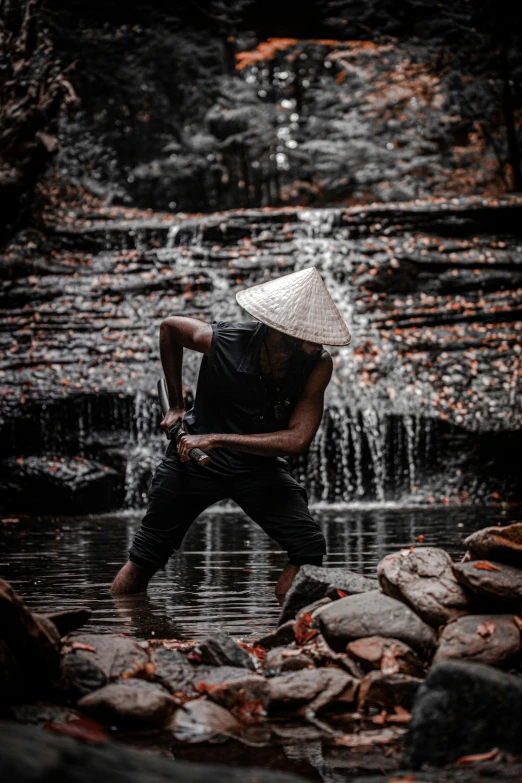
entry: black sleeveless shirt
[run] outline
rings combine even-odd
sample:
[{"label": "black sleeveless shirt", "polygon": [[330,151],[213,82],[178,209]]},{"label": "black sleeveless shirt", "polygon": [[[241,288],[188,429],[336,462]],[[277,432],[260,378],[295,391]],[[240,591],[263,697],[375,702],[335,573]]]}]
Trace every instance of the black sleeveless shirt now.
[{"label": "black sleeveless shirt", "polygon": [[[268,386],[261,376],[259,366],[260,351],[269,328],[260,322],[231,322],[221,321],[212,323],[212,339],[209,355],[203,357],[201,362],[194,405],[185,415],[186,431],[197,434],[218,433],[252,434],[273,432],[287,428],[295,405],[304,389],[309,376],[320,356],[305,357],[294,364],[283,380]],[[226,448],[215,448],[210,453],[211,463],[203,469],[228,475],[240,472],[273,467],[286,462],[276,457],[250,454]]]}]

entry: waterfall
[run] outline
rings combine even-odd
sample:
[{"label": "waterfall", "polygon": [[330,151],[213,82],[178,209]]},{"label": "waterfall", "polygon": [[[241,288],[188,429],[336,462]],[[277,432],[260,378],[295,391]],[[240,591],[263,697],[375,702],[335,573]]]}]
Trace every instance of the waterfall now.
[{"label": "waterfall", "polygon": [[296,461],[296,475],[300,481],[305,481],[311,502],[343,503],[361,501],[389,502],[402,498],[412,490],[436,458],[432,434],[433,422],[427,418],[402,416],[383,414],[372,408],[360,410],[345,406],[327,408],[320,427],[308,453]]}]

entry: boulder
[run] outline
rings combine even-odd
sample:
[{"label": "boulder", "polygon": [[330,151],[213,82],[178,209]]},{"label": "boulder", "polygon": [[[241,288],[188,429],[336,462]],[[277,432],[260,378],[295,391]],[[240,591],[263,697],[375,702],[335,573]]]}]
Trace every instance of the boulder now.
[{"label": "boulder", "polygon": [[468,594],[453,574],[451,557],[443,550],[431,547],[420,547],[404,550],[386,556],[379,564],[377,573],[382,590],[388,595],[407,604],[426,622],[436,627],[445,624],[451,620],[470,611],[470,600]]},{"label": "boulder", "polygon": [[217,632],[212,635],[207,637],[200,642],[196,650],[200,658],[201,663],[219,666],[224,665],[241,667],[255,671],[255,664],[243,648],[239,645],[227,634],[223,632]]},{"label": "boulder", "polygon": [[248,675],[240,679],[224,682],[211,689],[208,693],[208,698],[235,714],[244,722],[246,710],[259,714],[265,713],[269,702],[269,683],[264,677],[253,675]]},{"label": "boulder", "polygon": [[34,455],[3,460],[0,469],[1,494],[7,507],[14,508],[27,513],[61,513],[65,514],[86,513],[94,513],[119,508],[122,499],[122,476],[114,469],[97,461],[78,456],[56,457]]},{"label": "boulder", "polygon": [[242,727],[237,718],[218,704],[204,698],[200,698],[187,703],[177,710],[169,727],[176,739],[186,742],[204,742],[239,735]]},{"label": "boulder", "polygon": [[0,639],[0,708],[18,702],[23,701],[26,694],[23,674],[18,663],[7,644]]},{"label": "boulder", "polygon": [[294,648],[284,647],[277,647],[270,650],[267,654],[263,662],[263,673],[267,676],[274,676],[285,672],[296,671],[308,668],[313,668],[314,664],[307,653],[306,648],[292,647]]},{"label": "boulder", "polygon": [[490,527],[477,531],[466,538],[465,543],[473,559],[490,559],[522,568],[522,523],[515,523],[504,527]]},{"label": "boulder", "polygon": [[384,710],[388,712],[393,712],[395,707],[401,707],[410,711],[416,693],[423,679],[399,673],[387,674],[381,671],[372,671],[363,677],[359,686],[357,706],[359,712],[367,712],[371,709]]},{"label": "boulder", "polygon": [[276,630],[266,635],[258,640],[257,643],[258,644],[266,649],[282,645],[288,645],[295,641],[295,620],[292,619],[279,626]]},{"label": "boulder", "polygon": [[105,686],[108,681],[106,676],[102,670],[91,660],[80,654],[70,653],[62,656],[61,666],[62,672],[66,685],[67,692],[72,699],[76,700],[88,694]]},{"label": "boulder", "polygon": [[405,643],[396,639],[375,636],[361,638],[349,643],[346,648],[348,655],[360,664],[365,671],[380,670],[387,674],[399,673],[416,677],[423,677],[424,672],[422,663],[416,653]]},{"label": "boulder", "polygon": [[177,651],[163,646],[154,647],[151,653],[151,660],[154,666],[154,673],[173,694],[179,694],[193,699],[209,687],[224,682],[245,677],[245,669],[241,667],[196,665],[192,664],[184,655]]},{"label": "boulder", "polygon": [[[186,657],[178,651],[161,646],[151,648],[151,661],[154,667],[155,674],[171,692],[193,693],[194,689],[194,667]],[[242,673],[244,676],[244,669]]]},{"label": "boulder", "polygon": [[130,728],[162,728],[168,724],[177,706],[176,701],[160,686],[142,680],[128,679],[110,684],[85,696],[78,701],[78,708],[89,716],[107,725]]},{"label": "boulder", "polygon": [[335,666],[344,670],[349,674],[357,679],[363,678],[364,672],[361,667],[344,652],[337,652],[332,649],[322,634],[319,634],[304,648],[309,659],[317,666]]},{"label": "boulder", "polygon": [[299,610],[326,596],[333,591],[341,590],[348,595],[358,594],[374,589],[377,585],[376,580],[364,576],[345,569],[335,568],[326,568],[307,564],[301,567],[291,587],[286,595],[281,611],[279,622],[280,626],[294,618]]},{"label": "boulder", "polygon": [[316,711],[326,706],[340,703],[351,704],[355,702],[358,686],[358,680],[337,668],[329,667],[329,668],[305,670],[282,675],[269,680],[269,697],[271,710],[290,708],[294,710],[306,706],[312,711]]},{"label": "boulder", "polygon": [[492,561],[480,560],[454,564],[453,569],[456,577],[461,584],[483,597],[519,608],[522,600],[522,569],[514,566]]},{"label": "boulder", "polygon": [[431,653],[436,643],[436,636],[434,630],[424,622],[408,607],[396,600],[376,590],[343,598],[320,610],[317,616],[323,635],[334,650],[344,651],[348,642],[367,636],[379,636],[392,637],[404,642],[423,655]]},{"label": "boulder", "polygon": [[47,694],[61,687],[60,668],[60,637],[54,625],[47,620],[39,619],[32,614],[8,583],[0,579],[0,636],[23,674],[26,691],[36,697]]},{"label": "boulder", "polygon": [[90,618],[92,613],[90,609],[79,608],[74,609],[59,611],[42,615],[34,615],[39,618],[42,616],[51,621],[56,627],[61,638],[83,626]]},{"label": "boulder", "polygon": [[470,615],[458,619],[445,627],[441,635],[434,662],[439,662],[454,659],[460,659],[479,662],[502,668],[508,668],[518,662],[521,652],[521,640],[520,631],[512,615]]},{"label": "boulder", "polygon": [[91,745],[69,737],[51,733],[39,727],[21,725],[3,720],[0,724],[1,741],[0,746],[0,767],[4,780],[19,783],[47,783],[51,781],[63,781],[69,783],[97,783],[111,779],[111,783],[304,783],[304,778],[271,769],[265,770],[250,766],[246,768],[210,763],[201,764],[176,760],[126,747],[121,743],[106,741],[102,744]]},{"label": "boulder", "polygon": [[434,665],[426,679],[417,692],[405,744],[404,768],[419,769],[423,764],[444,765],[462,756],[486,752],[496,747],[514,753],[522,753],[522,677],[510,675],[480,663],[467,663],[460,661],[448,661]]},{"label": "boulder", "polygon": [[105,676],[109,680],[118,678],[124,675],[131,676],[144,669],[149,662],[149,657],[146,651],[134,640],[123,635],[105,634],[80,634],[70,641],[75,653],[86,659],[96,666]]}]

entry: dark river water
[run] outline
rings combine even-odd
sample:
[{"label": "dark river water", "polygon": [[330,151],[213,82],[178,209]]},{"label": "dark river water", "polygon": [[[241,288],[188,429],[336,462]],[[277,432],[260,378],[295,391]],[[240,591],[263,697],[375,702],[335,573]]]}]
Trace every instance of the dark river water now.
[{"label": "dark river water", "polygon": [[[265,633],[275,626],[280,610],[273,591],[277,577],[287,558],[266,535],[242,513],[215,507],[195,522],[186,537],[183,548],[152,581],[147,596],[113,599],[109,593],[109,586],[117,570],[125,561],[133,533],[140,521],[140,515],[116,514],[107,516],[26,518],[2,520],[0,530],[0,575],[9,581],[33,610],[44,612],[71,607],[88,606],[93,612],[88,628],[97,632],[122,632],[140,637],[194,638],[219,629],[244,637]],[[418,543],[417,536],[424,535],[424,544],[442,546],[456,559],[464,553],[463,539],[471,532],[481,527],[521,520],[520,507],[506,509],[481,507],[434,508],[348,507],[342,508],[316,509],[314,513],[322,521],[329,552],[324,565],[340,566],[374,576],[377,563],[389,552]]]}]

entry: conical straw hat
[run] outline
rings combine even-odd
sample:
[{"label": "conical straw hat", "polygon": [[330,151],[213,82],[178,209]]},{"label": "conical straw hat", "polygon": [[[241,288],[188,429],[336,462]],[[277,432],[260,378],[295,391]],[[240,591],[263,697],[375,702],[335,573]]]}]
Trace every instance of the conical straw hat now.
[{"label": "conical straw hat", "polygon": [[283,276],[243,290],[236,294],[237,302],[250,314],[263,323],[279,331],[302,340],[329,345],[348,345],[351,340],[351,335],[328,290],[321,276],[315,267],[310,267],[303,270]]}]

